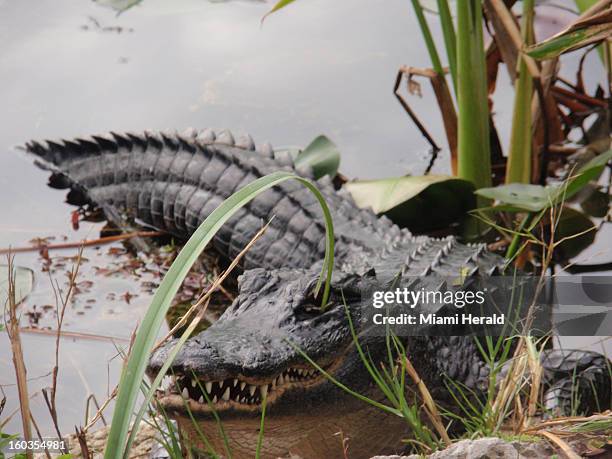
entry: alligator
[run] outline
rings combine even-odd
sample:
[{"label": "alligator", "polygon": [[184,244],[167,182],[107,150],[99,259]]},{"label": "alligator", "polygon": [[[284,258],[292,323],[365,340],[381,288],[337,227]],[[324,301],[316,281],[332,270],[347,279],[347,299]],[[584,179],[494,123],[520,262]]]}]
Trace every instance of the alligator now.
[{"label": "alligator", "polygon": [[[173,363],[167,386],[157,397],[162,407],[177,421],[184,436],[204,458],[210,448],[235,458],[254,457],[265,398],[265,433],[260,457],[283,457],[294,455],[304,458],[342,457],[345,445],[353,459],[398,452],[411,431],[405,419],[355,397],[347,388],[380,404],[390,404],[373,381],[356,346],[354,332],[366,356],[377,367],[395,364],[389,360],[388,337],[369,333],[363,302],[373,286],[390,286],[410,282],[412,287],[437,288],[439,279],[450,277],[485,278],[496,275],[504,266],[504,258],[489,252],[483,244],[463,244],[453,237],[438,239],[414,235],[368,209],[359,209],[346,191],[335,186],[329,177],[315,179],[309,167],[296,168],[289,153],[276,151],[267,143],[257,148],[250,136],[235,136],[228,131],[190,130],[183,133],[171,132],[110,133],[68,140],[29,142],[25,146],[40,166],[53,171],[54,185],[78,191],[88,202],[106,209],[118,209],[142,225],[165,231],[184,241],[225,198],[254,180],[277,170],[289,171],[316,182],[333,215],[335,235],[335,266],[329,303],[323,308],[315,290],[325,252],[325,227],[319,203],[310,191],[295,181],[285,181],[253,199],[223,226],[211,242],[214,249],[225,261],[234,259],[267,221],[269,226],[241,260],[237,298],[213,325],[188,340]],[[457,411],[448,383],[451,379],[477,397],[487,392],[490,372],[472,336],[422,336],[400,337],[407,356],[439,405]],[[564,414],[572,407],[584,412],[609,409],[611,386],[608,358],[594,352],[550,350],[542,352],[546,407]],[[152,355],[146,372],[156,376],[176,340],[171,340]],[[416,393],[410,384],[407,393]]]}]

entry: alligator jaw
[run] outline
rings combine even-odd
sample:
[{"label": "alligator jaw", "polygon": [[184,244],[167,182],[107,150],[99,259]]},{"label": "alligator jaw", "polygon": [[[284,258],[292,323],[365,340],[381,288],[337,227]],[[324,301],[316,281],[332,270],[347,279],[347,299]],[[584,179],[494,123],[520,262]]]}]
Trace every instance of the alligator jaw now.
[{"label": "alligator jaw", "polygon": [[272,378],[256,380],[239,375],[235,378],[230,378],[218,381],[211,381],[191,375],[166,376],[161,384],[165,387],[158,395],[158,400],[165,409],[178,410],[185,410],[185,403],[188,402],[190,410],[195,413],[201,412],[205,413],[212,412],[211,408],[217,411],[229,409],[252,411],[260,409],[262,400],[265,394],[267,405],[272,404],[285,392],[292,389],[309,388],[324,382],[326,377],[313,367],[293,366],[286,369]]}]

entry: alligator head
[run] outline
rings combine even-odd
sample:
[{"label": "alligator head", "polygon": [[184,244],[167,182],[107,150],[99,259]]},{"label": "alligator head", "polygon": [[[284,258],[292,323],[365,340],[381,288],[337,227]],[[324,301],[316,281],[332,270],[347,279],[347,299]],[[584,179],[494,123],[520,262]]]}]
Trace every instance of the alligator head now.
[{"label": "alligator head", "polygon": [[[268,454],[275,457],[302,450],[297,446],[307,440],[311,452],[313,441],[319,446],[326,441],[341,447],[341,442],[335,434],[342,428],[346,432],[350,417],[368,407],[339,388],[304,358],[304,353],[335,378],[360,393],[371,392],[373,384],[355,351],[347,311],[351,311],[353,324],[359,328],[359,304],[365,284],[372,282],[371,277],[338,272],[333,275],[330,301],[323,311],[320,307],[320,299],[313,294],[319,275],[319,270],[273,270],[254,269],[246,272],[239,280],[239,295],[218,321],[186,342],[171,367],[169,386],[159,397],[160,404],[175,416],[185,431],[192,423],[186,407],[202,426],[211,423],[206,435],[214,437],[218,430],[214,423],[213,410],[220,416],[228,436],[236,435],[232,457],[253,457],[263,400],[266,396],[266,444],[271,445]],[[176,341],[170,341],[152,356],[148,369],[150,375],[156,375]],[[213,444],[222,445],[220,439],[211,438]],[[362,412],[360,419],[371,422]],[[250,434],[255,436],[249,441],[245,439]]]}]

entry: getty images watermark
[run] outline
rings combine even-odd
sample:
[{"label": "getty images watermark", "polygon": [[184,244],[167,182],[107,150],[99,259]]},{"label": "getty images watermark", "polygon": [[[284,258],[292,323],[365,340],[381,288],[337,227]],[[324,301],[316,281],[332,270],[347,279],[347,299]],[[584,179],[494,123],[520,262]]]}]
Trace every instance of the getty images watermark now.
[{"label": "getty images watermark", "polygon": [[385,288],[375,285],[361,297],[362,313],[367,325],[367,334],[383,335],[391,331],[400,336],[441,336],[448,335],[509,336],[520,334],[542,335],[552,332],[562,335],[612,336],[612,276],[533,277],[495,276],[487,278],[449,278],[428,276],[396,279]]}]

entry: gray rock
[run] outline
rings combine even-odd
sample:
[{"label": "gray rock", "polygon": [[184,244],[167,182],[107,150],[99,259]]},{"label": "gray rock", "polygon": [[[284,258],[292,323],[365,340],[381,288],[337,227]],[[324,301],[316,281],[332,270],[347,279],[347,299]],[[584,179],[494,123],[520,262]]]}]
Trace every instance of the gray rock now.
[{"label": "gray rock", "polygon": [[[492,437],[473,440],[463,440],[458,442],[443,450],[434,453],[425,457],[428,459],[521,459],[550,458],[554,453],[553,447],[544,442],[536,442],[506,441],[500,438]],[[421,459],[423,456],[413,455],[408,456],[377,456],[371,459]]]}]

